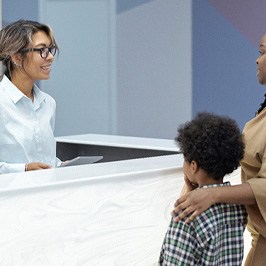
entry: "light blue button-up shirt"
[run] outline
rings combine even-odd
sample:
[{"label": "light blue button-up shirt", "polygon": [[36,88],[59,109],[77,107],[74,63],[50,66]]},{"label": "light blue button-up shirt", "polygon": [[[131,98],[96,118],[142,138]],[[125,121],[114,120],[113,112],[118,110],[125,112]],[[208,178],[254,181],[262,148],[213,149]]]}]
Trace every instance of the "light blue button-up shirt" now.
[{"label": "light blue button-up shirt", "polygon": [[23,94],[5,75],[0,83],[0,173],[21,172],[25,170],[25,164],[32,162],[40,162],[48,164],[53,167],[57,166],[60,162],[56,157],[56,142],[53,134],[55,122],[55,114],[56,104],[53,98],[47,94],[43,92],[35,85],[33,89],[34,95],[34,102]]}]

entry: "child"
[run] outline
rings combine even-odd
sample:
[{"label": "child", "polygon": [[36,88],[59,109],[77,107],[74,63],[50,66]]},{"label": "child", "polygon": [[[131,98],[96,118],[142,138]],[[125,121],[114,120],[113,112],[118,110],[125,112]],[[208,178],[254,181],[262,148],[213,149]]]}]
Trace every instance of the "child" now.
[{"label": "child", "polygon": [[[185,219],[176,222],[172,219],[165,237],[162,247],[159,260],[159,265],[205,265],[219,266],[223,265],[230,266],[240,266],[242,262],[244,245],[243,240],[243,234],[247,221],[247,216],[244,206],[231,204],[220,203],[212,206],[189,223],[185,223]],[[179,146],[184,156],[184,162],[183,166],[184,176],[187,192],[196,189],[203,189],[207,187],[226,186],[230,186],[229,182],[223,182],[223,177],[237,169],[244,154],[244,145],[242,135],[235,121],[229,118],[216,115],[209,113],[200,113],[192,121],[184,124],[178,130],[178,134],[175,140]]]}]

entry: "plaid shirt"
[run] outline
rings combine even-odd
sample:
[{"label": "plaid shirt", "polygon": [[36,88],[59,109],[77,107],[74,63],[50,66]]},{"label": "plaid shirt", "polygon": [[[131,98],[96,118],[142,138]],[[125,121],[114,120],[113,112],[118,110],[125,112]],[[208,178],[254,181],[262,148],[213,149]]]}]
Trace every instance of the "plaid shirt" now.
[{"label": "plaid shirt", "polygon": [[[187,224],[182,220],[177,223],[172,220],[168,228],[162,247],[159,260],[159,265],[169,266],[170,265],[189,266],[198,265],[205,266],[209,265],[216,266],[240,266],[242,262],[244,245],[243,240],[243,234],[247,221],[247,215],[244,206],[239,205],[219,203],[212,206],[200,215],[193,221]],[[227,182],[223,184],[216,184],[210,186],[225,186],[231,184]]]}]

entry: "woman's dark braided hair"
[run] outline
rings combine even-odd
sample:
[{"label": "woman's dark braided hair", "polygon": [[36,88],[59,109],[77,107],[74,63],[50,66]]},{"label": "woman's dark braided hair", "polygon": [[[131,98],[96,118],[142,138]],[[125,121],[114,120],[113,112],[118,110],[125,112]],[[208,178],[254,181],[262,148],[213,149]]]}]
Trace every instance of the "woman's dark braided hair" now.
[{"label": "woman's dark braided hair", "polygon": [[256,113],[256,115],[260,113],[266,106],[266,94],[264,94],[265,100],[264,98],[264,102],[260,104],[260,107]]}]

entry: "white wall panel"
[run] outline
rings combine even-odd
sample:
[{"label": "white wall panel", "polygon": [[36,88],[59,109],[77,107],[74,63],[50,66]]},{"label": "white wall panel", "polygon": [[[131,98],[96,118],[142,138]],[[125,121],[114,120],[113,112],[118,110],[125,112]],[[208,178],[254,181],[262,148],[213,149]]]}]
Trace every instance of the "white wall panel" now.
[{"label": "white wall panel", "polygon": [[116,88],[115,41],[115,20],[116,16],[115,1],[111,0],[39,0],[39,5],[40,21],[49,24],[54,30],[57,42],[60,48],[60,54],[54,63],[50,80],[41,82],[41,87],[47,92],[54,97],[57,103],[56,136],[83,133],[115,133],[116,129]]},{"label": "white wall panel", "polygon": [[173,138],[176,133],[176,129],[179,124],[191,119],[192,111],[192,7],[191,0],[157,0],[137,6],[119,14],[117,18],[117,70],[118,76],[117,80],[118,88],[118,127],[120,135],[129,135],[145,137],[168,138]]}]

